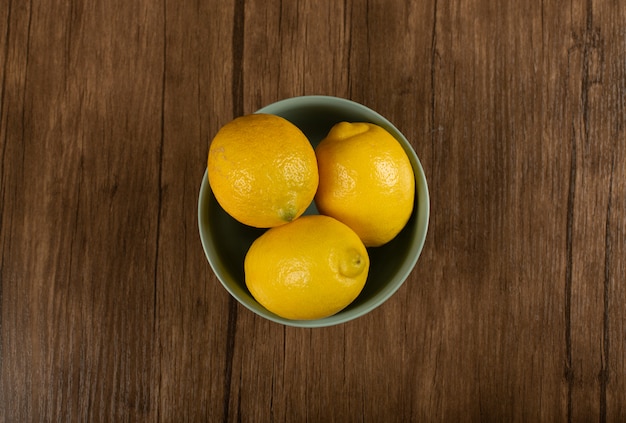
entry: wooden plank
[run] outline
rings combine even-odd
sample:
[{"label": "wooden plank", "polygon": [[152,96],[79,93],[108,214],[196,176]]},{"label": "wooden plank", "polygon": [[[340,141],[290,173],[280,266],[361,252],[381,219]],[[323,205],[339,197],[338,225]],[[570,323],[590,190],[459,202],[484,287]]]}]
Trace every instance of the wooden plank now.
[{"label": "wooden plank", "polygon": [[[566,198],[566,184],[555,185],[550,182],[560,169],[542,165],[542,161],[559,154],[559,145],[544,141],[543,130],[550,130],[551,122],[544,122],[545,106],[541,84],[547,63],[534,50],[542,31],[542,11],[538,4],[521,13],[515,3],[457,2],[442,5],[439,1],[434,35],[433,70],[433,202],[435,209],[431,233],[439,267],[433,269],[435,290],[433,303],[439,308],[433,317],[441,322],[435,333],[441,333],[434,385],[438,392],[431,407],[444,420],[561,420],[563,411],[560,401],[560,388],[562,344],[556,340],[562,331],[560,288],[555,282],[564,274],[563,256],[559,256],[559,230],[566,213],[554,213],[554,201]],[[553,251],[552,260],[547,260],[544,251]],[[520,26],[528,29],[520,33]]]},{"label": "wooden plank", "polygon": [[[623,35],[624,11],[619,6],[589,1],[579,7],[580,13],[573,17],[572,45],[568,57],[569,70],[577,78],[571,78],[572,103],[576,105],[572,120],[572,185],[570,189],[568,225],[571,234],[568,241],[569,271],[566,299],[569,306],[566,310],[568,389],[568,415],[574,419],[607,421],[608,417],[624,416],[624,412],[606,400],[610,370],[610,326],[614,318],[608,306],[613,302],[611,286],[611,269],[615,267],[611,247],[620,219],[611,222],[614,202],[623,195],[623,190],[615,183],[617,175],[624,170],[616,161],[625,144],[623,99],[614,96],[620,90],[619,81],[624,81],[624,63],[614,49],[623,49],[626,42]],[[615,363],[623,367],[623,357]],[[624,399],[623,389],[617,398]]]},{"label": "wooden plank", "polygon": [[195,2],[164,2],[163,74],[161,99],[162,105],[161,139],[155,139],[153,145],[160,153],[159,186],[159,205],[155,210],[159,215],[156,273],[155,277],[158,348],[155,353],[160,372],[158,399],[159,421],[178,421],[182,416],[191,421],[220,421],[228,410],[230,375],[237,307],[212,272],[204,255],[198,234],[197,209],[199,188],[205,171],[209,142],[220,127],[240,113],[241,93],[237,93],[236,47],[233,38],[234,2],[199,3]]},{"label": "wooden plank", "polygon": [[[624,153],[626,146],[626,111],[624,99],[626,75],[626,60],[623,52],[626,45],[626,10],[616,4],[589,1],[585,4],[586,16],[583,29],[577,34],[578,48],[582,57],[582,73],[581,102],[583,106],[581,132],[577,149],[579,176],[576,187],[577,203],[574,222],[579,224],[580,243],[574,252],[573,275],[581,285],[579,301],[581,311],[579,320],[572,324],[572,338],[583,344],[577,363],[581,377],[575,378],[572,390],[574,416],[597,418],[601,421],[618,421],[626,419],[626,391],[622,375],[626,374],[624,352],[618,352],[623,345],[626,314],[614,307],[615,302],[623,301],[626,295],[623,287],[626,273],[624,269],[625,214],[626,192],[624,187],[626,164]],[[592,396],[589,385],[594,387]],[[574,364],[577,359],[573,350]],[[589,404],[598,403],[598,408]],[[591,319],[596,325],[589,325]]]},{"label": "wooden plank", "polygon": [[158,150],[152,142],[160,139],[162,68],[162,12],[147,3],[114,2],[85,4],[74,2],[39,1],[35,2],[11,2],[2,107],[2,357],[3,401],[6,421],[62,421],[71,416],[77,420],[125,420],[155,417],[154,390],[158,375],[154,359],[155,336],[155,250],[158,214]]}]

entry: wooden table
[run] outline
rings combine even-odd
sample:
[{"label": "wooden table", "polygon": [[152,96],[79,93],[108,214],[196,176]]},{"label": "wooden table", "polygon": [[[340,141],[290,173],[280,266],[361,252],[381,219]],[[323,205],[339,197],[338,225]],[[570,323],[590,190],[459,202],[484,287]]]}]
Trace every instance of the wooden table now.
[{"label": "wooden table", "polygon": [[[128,0],[0,0],[0,257],[1,345],[0,422],[112,421],[375,422],[443,421],[625,422],[626,416],[626,5],[623,1],[437,0],[404,1]],[[431,219],[425,248],[410,278],[388,302],[362,318],[334,327],[313,330],[285,327],[258,317],[229,296],[208,266],[197,231],[197,200],[210,140],[222,124],[280,99],[310,93],[350,98],[383,114],[407,136],[423,163],[431,193]]]}]

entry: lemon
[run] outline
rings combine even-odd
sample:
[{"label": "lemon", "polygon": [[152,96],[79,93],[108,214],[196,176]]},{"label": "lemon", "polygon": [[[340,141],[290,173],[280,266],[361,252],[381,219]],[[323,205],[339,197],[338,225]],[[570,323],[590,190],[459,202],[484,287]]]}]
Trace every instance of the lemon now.
[{"label": "lemon", "polygon": [[306,320],[323,318],[333,315],[347,306],[357,297],[364,287],[369,269],[369,259],[367,251],[360,239],[349,227],[333,218],[320,215],[307,215],[282,226],[271,228],[253,242],[244,259],[245,282],[252,296],[269,311],[288,319]]},{"label": "lemon", "polygon": [[282,225],[295,219],[302,214],[313,200],[318,184],[318,172],[315,154],[312,146],[300,129],[284,118],[275,115],[263,114],[252,114],[236,118],[222,127],[213,138],[209,149],[207,166],[209,183],[217,201],[226,212],[240,222],[253,227],[266,228]]},{"label": "lemon", "polygon": [[360,122],[355,123],[341,122],[331,128],[326,138],[322,140],[315,150],[318,162],[319,184],[315,202],[320,212],[338,219],[353,229],[360,237],[366,246],[380,246],[390,241],[404,228],[413,210],[415,190],[415,179],[409,158],[400,144],[388,131],[378,125]]}]

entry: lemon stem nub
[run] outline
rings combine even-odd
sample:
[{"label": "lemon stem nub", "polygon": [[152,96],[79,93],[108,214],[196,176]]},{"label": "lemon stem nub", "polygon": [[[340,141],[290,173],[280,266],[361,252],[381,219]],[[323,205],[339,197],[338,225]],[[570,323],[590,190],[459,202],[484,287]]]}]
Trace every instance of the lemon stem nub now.
[{"label": "lemon stem nub", "polygon": [[292,206],[287,207],[283,208],[280,211],[280,218],[282,219],[286,222],[290,222],[296,218],[297,212],[296,208]]},{"label": "lemon stem nub", "polygon": [[343,275],[347,277],[356,277],[364,271],[366,265],[365,261],[359,252],[355,249],[351,249],[346,251],[342,259],[339,264],[339,272]]}]

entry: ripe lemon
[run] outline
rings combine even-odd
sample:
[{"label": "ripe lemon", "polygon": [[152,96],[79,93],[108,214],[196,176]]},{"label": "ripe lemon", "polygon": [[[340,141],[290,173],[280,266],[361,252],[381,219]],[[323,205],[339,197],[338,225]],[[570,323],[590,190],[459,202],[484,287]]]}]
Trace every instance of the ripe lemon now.
[{"label": "ripe lemon", "polygon": [[334,125],[325,139],[320,142],[315,151],[318,160],[319,186],[314,200],[321,213],[334,217],[351,227],[360,237],[366,246],[379,246],[388,242],[396,236],[406,224],[413,210],[415,190],[415,179],[409,158],[398,141],[382,127],[369,123],[354,123],[342,122]]},{"label": "ripe lemon", "polygon": [[367,251],[360,239],[349,227],[333,218],[320,215],[306,215],[288,224],[270,229],[254,241],[247,253],[244,261],[245,281],[250,292],[255,299],[270,311],[284,318],[303,320],[317,319],[331,316],[346,307],[359,295],[365,284],[369,269],[369,259]]},{"label": "ripe lemon", "polygon": [[266,114],[252,114],[236,118],[222,127],[213,138],[209,149],[207,166],[209,183],[218,203],[227,213],[240,222],[253,227],[266,228],[281,225],[291,221],[301,215],[313,200],[318,184],[318,172],[315,154],[312,146],[300,129],[282,117]]}]

